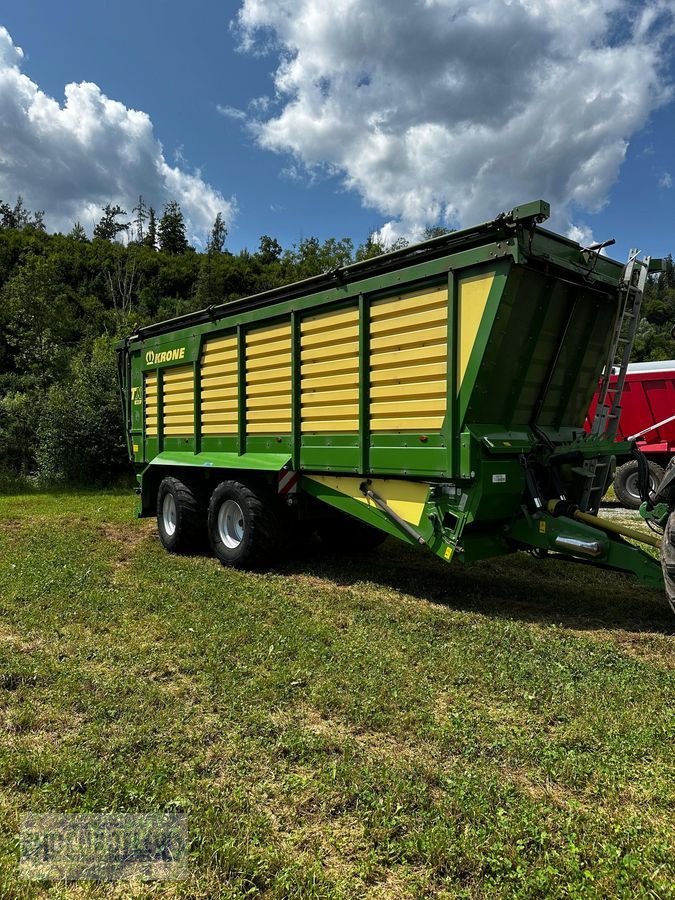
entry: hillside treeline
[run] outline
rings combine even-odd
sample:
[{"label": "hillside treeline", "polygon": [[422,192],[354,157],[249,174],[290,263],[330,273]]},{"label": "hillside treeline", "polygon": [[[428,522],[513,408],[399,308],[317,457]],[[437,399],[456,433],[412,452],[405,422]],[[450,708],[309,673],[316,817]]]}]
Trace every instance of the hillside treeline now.
[{"label": "hillside treeline", "polygon": [[[255,251],[243,250],[235,254],[227,250],[227,231],[219,215],[215,220],[205,251],[197,252],[189,243],[179,204],[170,202],[159,215],[141,199],[129,215],[118,206],[106,206],[90,240],[78,222],[68,234],[48,234],[44,228],[44,213],[28,211],[19,197],[15,204],[0,202],[0,486],[17,478],[55,482],[93,484],[110,482],[128,472],[116,379],[114,342],[139,326],[293,282],[389,250],[369,238],[357,248],[350,238],[319,240],[312,236],[286,249],[274,238],[263,234]],[[675,277],[670,259],[662,275],[652,278],[645,301],[643,318],[635,350],[635,359],[675,358],[675,345],[669,332],[675,323]]]}]

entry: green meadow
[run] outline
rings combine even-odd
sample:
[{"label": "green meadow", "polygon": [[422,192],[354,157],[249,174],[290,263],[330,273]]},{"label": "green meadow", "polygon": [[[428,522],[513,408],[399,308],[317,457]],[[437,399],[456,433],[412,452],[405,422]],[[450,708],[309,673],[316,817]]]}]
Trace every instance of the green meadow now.
[{"label": "green meadow", "polygon": [[[675,649],[675,619],[662,596],[617,573],[519,554],[461,568],[391,541],[369,556],[326,555],[317,545],[302,548],[273,572],[263,574],[225,570],[211,556],[171,557],[160,546],[153,522],[134,520],[131,491],[0,496],[0,896],[5,897],[184,897],[188,898],[675,897]],[[189,826],[189,877],[177,883],[58,883],[21,881],[18,870],[20,820],[26,812],[182,812]]]}]

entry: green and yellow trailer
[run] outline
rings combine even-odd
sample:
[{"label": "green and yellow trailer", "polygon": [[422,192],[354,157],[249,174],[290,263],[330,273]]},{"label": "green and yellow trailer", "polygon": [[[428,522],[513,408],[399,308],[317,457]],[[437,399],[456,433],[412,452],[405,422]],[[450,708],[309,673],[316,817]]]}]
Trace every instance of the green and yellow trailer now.
[{"label": "green and yellow trailer", "polygon": [[[138,480],[138,515],[156,517],[165,548],[179,553],[207,540],[222,563],[240,568],[272,564],[293,533],[317,532],[330,548],[371,551],[389,535],[453,564],[526,550],[631,572],[646,584],[663,588],[665,571],[656,555],[636,545],[635,537],[657,546],[659,538],[629,533],[596,515],[617,452],[610,409],[589,435],[583,431],[584,417],[600,377],[614,366],[618,349],[629,345],[625,324],[636,318],[649,264],[633,255],[627,266],[540,226],[549,214],[548,204],[537,200],[487,222],[280,288],[138,329],[118,345],[118,368],[128,447]],[[659,511],[663,527],[669,514],[667,489]]]}]

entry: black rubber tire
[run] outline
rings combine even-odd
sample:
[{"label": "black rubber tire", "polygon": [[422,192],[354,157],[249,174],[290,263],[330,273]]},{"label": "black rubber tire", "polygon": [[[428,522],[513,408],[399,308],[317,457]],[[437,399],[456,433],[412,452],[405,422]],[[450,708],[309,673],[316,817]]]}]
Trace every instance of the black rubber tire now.
[{"label": "black rubber tire", "polygon": [[[614,479],[614,488],[617,499],[625,507],[631,509],[639,509],[642,501],[639,496],[637,486],[638,464],[636,460],[632,459],[625,463],[617,469]],[[647,461],[650,472],[650,492],[654,492],[665,474],[663,468],[653,461]]]},{"label": "black rubber tire", "polygon": [[339,514],[320,521],[316,528],[322,543],[331,552],[368,553],[378,548],[386,539],[388,535],[384,532],[346,514]]},{"label": "black rubber tire", "polygon": [[669,604],[675,614],[675,511],[670,513],[663,537],[661,549],[661,560],[664,578],[666,594]]},{"label": "black rubber tire", "polygon": [[[207,526],[209,541],[215,555],[223,565],[239,569],[257,569],[269,567],[278,558],[282,545],[281,521],[277,498],[269,492],[234,480],[220,482],[213,492],[208,509]],[[241,513],[240,525],[242,530],[241,542],[236,546],[226,546],[219,527],[219,513],[226,500],[232,500],[239,506]]]},{"label": "black rubber tire", "polygon": [[[204,545],[206,512],[203,504],[195,491],[176,477],[168,476],[163,479],[159,486],[157,496],[157,523],[160,540],[165,549],[173,553],[181,553],[193,551]],[[169,530],[165,516],[165,498],[170,494],[173,498],[175,505],[175,524],[173,532]]]}]

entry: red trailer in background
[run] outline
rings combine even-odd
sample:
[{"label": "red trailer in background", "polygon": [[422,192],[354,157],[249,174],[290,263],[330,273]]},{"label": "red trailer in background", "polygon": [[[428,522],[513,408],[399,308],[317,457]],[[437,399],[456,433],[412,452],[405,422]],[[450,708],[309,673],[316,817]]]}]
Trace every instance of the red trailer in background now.
[{"label": "red trailer in background", "polygon": [[[675,454],[675,360],[629,364],[622,397],[617,440],[636,439],[638,446],[648,458],[652,490],[657,486],[664,474],[664,467]],[[637,509],[641,503],[638,488],[637,461],[627,457],[618,457],[614,483],[616,496],[624,506]],[[589,430],[594,417],[597,400],[597,392],[586,417],[585,430]]]}]

